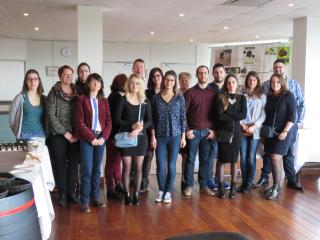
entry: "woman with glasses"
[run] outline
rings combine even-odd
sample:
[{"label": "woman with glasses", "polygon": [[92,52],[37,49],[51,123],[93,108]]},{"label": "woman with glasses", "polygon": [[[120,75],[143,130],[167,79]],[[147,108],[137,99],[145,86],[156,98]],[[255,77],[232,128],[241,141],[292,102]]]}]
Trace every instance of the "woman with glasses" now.
[{"label": "woman with glasses", "polygon": [[31,69],[27,71],[24,79],[22,91],[15,97],[10,107],[9,116],[9,124],[13,132],[18,140],[22,140],[27,141],[34,137],[46,137],[45,130],[45,97],[43,94],[44,90],[42,84],[39,74],[36,70]]},{"label": "woman with glasses", "polygon": [[[139,194],[142,176],[142,170],[143,160],[148,148],[148,138],[145,130],[152,125],[152,119],[150,102],[145,96],[142,77],[136,74],[131,74],[125,85],[125,96],[120,99],[117,109],[115,119],[118,125],[120,132],[129,132],[129,137],[137,137],[138,141],[137,146],[133,147],[120,148],[120,154],[122,158],[123,166],[123,180],[125,191],[125,205],[140,205],[141,202]],[[134,163],[135,174],[134,177],[134,194],[132,200],[129,191],[131,166]]]}]

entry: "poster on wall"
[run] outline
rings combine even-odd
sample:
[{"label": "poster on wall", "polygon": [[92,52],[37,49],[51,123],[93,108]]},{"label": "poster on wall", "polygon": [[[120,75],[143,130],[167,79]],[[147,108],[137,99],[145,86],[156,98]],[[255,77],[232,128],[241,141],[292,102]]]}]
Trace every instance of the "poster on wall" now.
[{"label": "poster on wall", "polygon": [[247,46],[249,47],[244,47],[242,53],[242,63],[245,64],[251,65],[255,64],[256,52],[256,50],[254,46]]},{"label": "poster on wall", "polygon": [[290,51],[290,47],[286,46],[287,47],[278,47],[277,52],[277,59],[283,60],[287,65],[289,63]]},{"label": "poster on wall", "polygon": [[232,53],[232,49],[220,49],[215,51],[215,63],[220,63],[224,65],[225,66],[231,66]]}]

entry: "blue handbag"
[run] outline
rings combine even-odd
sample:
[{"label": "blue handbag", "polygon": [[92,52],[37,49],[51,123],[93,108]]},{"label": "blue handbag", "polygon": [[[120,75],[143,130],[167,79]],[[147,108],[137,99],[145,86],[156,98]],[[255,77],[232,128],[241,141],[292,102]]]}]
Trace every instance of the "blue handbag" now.
[{"label": "blue handbag", "polygon": [[[129,132],[120,132],[116,134],[115,135],[115,146],[119,148],[125,148],[136,147],[138,143],[138,136],[134,137],[129,137]],[[138,121],[140,121],[141,109],[141,103],[139,106],[139,110]]]}]

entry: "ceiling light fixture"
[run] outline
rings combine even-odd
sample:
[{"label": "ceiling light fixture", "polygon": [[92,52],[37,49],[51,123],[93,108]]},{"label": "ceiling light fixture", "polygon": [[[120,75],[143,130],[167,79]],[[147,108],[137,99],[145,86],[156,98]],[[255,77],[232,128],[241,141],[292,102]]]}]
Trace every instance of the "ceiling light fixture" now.
[{"label": "ceiling light fixture", "polygon": [[152,31],[151,30],[150,35],[154,35],[156,33]]},{"label": "ceiling light fixture", "polygon": [[184,17],[184,13],[180,13],[179,16],[180,17]]},{"label": "ceiling light fixture", "polygon": [[39,31],[39,27],[35,27],[34,29],[35,31]]},{"label": "ceiling light fixture", "polygon": [[255,38],[257,38],[257,39],[261,37],[258,35],[256,35]]},{"label": "ceiling light fixture", "polygon": [[194,39],[192,38],[189,39],[190,42],[194,42]]},{"label": "ceiling light fixture", "polygon": [[228,29],[228,26],[225,26],[223,27],[225,31],[226,30]]},{"label": "ceiling light fixture", "polygon": [[293,7],[294,5],[295,4],[292,3],[288,4],[288,7]]},{"label": "ceiling light fixture", "polygon": [[29,16],[29,13],[26,12],[22,14],[25,16]]}]

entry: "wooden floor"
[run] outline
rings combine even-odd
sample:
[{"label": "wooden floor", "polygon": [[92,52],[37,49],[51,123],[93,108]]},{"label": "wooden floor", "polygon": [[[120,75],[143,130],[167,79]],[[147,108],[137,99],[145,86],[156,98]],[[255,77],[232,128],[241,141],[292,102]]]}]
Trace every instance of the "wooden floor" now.
[{"label": "wooden floor", "polygon": [[[313,240],[320,239],[320,177],[312,176],[302,176],[301,181],[306,191],[303,193],[288,189],[284,186],[281,198],[275,201],[264,200],[262,190],[255,189],[251,194],[238,194],[234,200],[199,195],[198,184],[195,185],[192,197],[181,196],[180,185],[181,175],[178,173],[175,186],[174,201],[170,204],[156,204],[154,200],[158,189],[155,175],[150,176],[151,185],[150,191],[142,195],[143,202],[141,206],[125,206],[122,201],[109,200],[106,209],[99,209],[91,208],[91,214],[80,214],[78,205],[72,205],[68,208],[58,207],[57,200],[53,199],[56,216],[54,221],[50,240],[62,240],[66,239],[79,240],[113,239],[128,240],[142,239],[149,240],[156,240],[183,234],[216,231],[229,231],[242,233],[252,239],[282,239],[295,240],[309,239]],[[103,196],[105,196],[105,188],[103,191]]]}]

